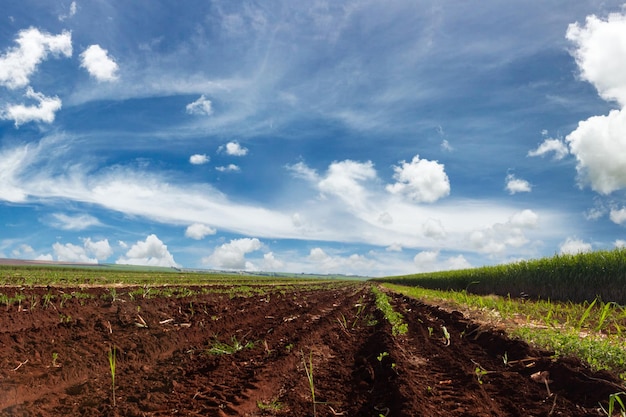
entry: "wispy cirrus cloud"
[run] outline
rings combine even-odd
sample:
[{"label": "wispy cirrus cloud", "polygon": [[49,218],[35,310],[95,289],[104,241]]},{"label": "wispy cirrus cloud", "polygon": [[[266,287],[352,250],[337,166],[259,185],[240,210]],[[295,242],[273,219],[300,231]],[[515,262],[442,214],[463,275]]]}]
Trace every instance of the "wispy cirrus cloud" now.
[{"label": "wispy cirrus cloud", "polygon": [[84,230],[90,227],[95,226],[101,225],[100,221],[95,217],[89,214],[69,215],[62,213],[52,213],[52,221],[50,222],[53,227],[64,230],[72,230],[77,231]]}]

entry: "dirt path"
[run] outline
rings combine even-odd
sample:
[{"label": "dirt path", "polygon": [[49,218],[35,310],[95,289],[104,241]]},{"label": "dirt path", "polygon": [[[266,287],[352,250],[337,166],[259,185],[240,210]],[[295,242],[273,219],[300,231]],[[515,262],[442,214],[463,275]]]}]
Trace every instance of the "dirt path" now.
[{"label": "dirt path", "polygon": [[[606,401],[609,394],[619,390],[618,381],[608,374],[592,374],[576,361],[552,361],[549,355],[471,323],[459,313],[450,313],[395,295],[392,303],[405,317],[410,329],[406,335],[395,336],[376,308],[369,288],[359,284],[313,289],[275,286],[262,295],[235,297],[213,292],[182,297],[130,298],[130,289],[118,288],[114,299],[106,288],[72,289],[23,289],[21,303],[0,310],[0,416],[175,416],[251,416],[270,415],[303,416],[582,416],[598,415],[598,401]],[[116,406],[112,404],[111,376],[108,353],[111,346],[116,346]],[[533,381],[531,374],[548,371],[550,395],[545,384]],[[242,348],[231,354],[216,352],[229,346]],[[315,405],[312,400],[311,386],[315,392]],[[451,337],[444,337],[444,326]]]}]

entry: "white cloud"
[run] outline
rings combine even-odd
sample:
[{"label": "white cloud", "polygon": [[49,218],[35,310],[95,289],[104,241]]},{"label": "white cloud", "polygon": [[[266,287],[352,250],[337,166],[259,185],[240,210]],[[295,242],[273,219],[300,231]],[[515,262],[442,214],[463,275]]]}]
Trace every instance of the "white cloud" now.
[{"label": "white cloud", "polygon": [[287,165],[286,168],[293,173],[296,178],[300,178],[313,183],[317,182],[319,179],[317,172],[309,167],[303,162],[299,162],[292,165]]},{"label": "white cloud", "polygon": [[21,244],[15,249],[11,252],[12,256],[16,258],[25,257],[34,253],[34,250],[30,245],[26,244]]},{"label": "white cloud", "polygon": [[116,261],[117,264],[124,264],[149,266],[172,267],[178,267],[179,265],[175,262],[173,257],[165,245],[156,235],[152,234],[147,237],[145,241],[138,241],[129,249],[127,253]]},{"label": "white cloud", "polygon": [[620,225],[626,222],[626,208],[622,208],[618,210],[616,209],[611,209],[610,212],[610,220],[615,223]]},{"label": "white cloud", "polygon": [[83,246],[80,246],[69,243],[64,244],[58,243],[53,244],[53,250],[57,261],[86,263],[98,263],[99,260],[105,260],[112,255],[113,252],[108,242],[106,239],[94,242],[89,237],[83,241]]},{"label": "white cloud", "polygon": [[230,242],[217,247],[211,255],[202,259],[202,263],[210,265],[215,268],[236,269],[246,269],[247,264],[245,257],[246,254],[259,250],[262,246],[260,241],[256,238],[242,238],[231,240]]},{"label": "white cloud", "polygon": [[376,261],[370,259],[365,256],[357,254],[353,254],[346,256],[329,255],[321,248],[317,247],[310,250],[309,256],[306,258],[313,263],[312,267],[314,271],[319,271],[326,274],[335,273],[340,273],[356,275],[360,274],[364,274],[364,271],[373,271],[376,265]]},{"label": "white cloud", "polygon": [[444,139],[441,143],[441,149],[445,151],[450,152],[454,150],[454,148],[452,147],[447,139]]},{"label": "white cloud", "polygon": [[606,116],[596,116],[580,122],[577,129],[568,135],[566,139],[569,143],[572,154],[576,155],[580,184],[590,183],[592,189],[602,194],[607,194],[626,187],[626,113],[622,110],[613,110]]},{"label": "white cloud", "polygon": [[436,239],[442,239],[446,237],[446,232],[440,220],[431,218],[427,220],[422,224],[422,231],[424,235],[429,238]]},{"label": "white cloud", "polygon": [[275,258],[273,252],[264,253],[262,267],[264,271],[268,271],[277,272],[281,270],[284,266],[283,262]]},{"label": "white cloud", "polygon": [[226,166],[219,166],[215,168],[217,171],[222,172],[237,172],[241,171],[240,167],[234,164],[230,164]]},{"label": "white cloud", "polygon": [[68,18],[70,18],[74,16],[76,14],[77,10],[77,5],[76,1],[73,1],[70,5],[70,7],[67,15],[61,15],[58,17],[59,21],[64,21]]},{"label": "white cloud", "polygon": [[52,216],[54,220],[51,224],[54,227],[64,230],[73,230],[77,231],[86,229],[92,226],[101,225],[98,219],[90,215],[85,214],[81,215],[71,216],[61,213],[53,213]]},{"label": "white cloud", "polygon": [[224,152],[228,155],[235,156],[244,156],[248,154],[248,149],[242,146],[236,141],[232,141],[224,145],[223,145],[218,148],[218,152]]},{"label": "white cloud", "polygon": [[477,251],[494,255],[502,253],[509,247],[518,248],[529,242],[524,231],[537,227],[539,217],[534,211],[527,209],[514,214],[504,223],[496,223],[490,226],[472,231],[469,235],[469,241]]},{"label": "white cloud", "polygon": [[607,100],[616,101],[622,106],[626,105],[626,15],[618,13],[611,13],[606,20],[602,20],[594,15],[588,16],[583,27],[577,23],[570,24],[566,33],[566,38],[574,44],[576,48],[573,53],[579,68],[581,77],[595,86],[601,97]]},{"label": "white cloud", "polygon": [[119,68],[117,63],[108,55],[108,51],[96,44],[90,46],[80,55],[81,59],[81,67],[85,68],[93,78],[100,82],[105,81],[114,81],[118,79],[117,72]]},{"label": "white cloud", "polygon": [[349,160],[338,162],[333,162],[329,167],[326,176],[320,180],[317,184],[318,189],[324,194],[330,194],[338,197],[345,203],[350,206],[359,206],[365,201],[368,193],[362,185],[362,182],[376,178],[376,172],[371,161],[363,163]]},{"label": "white cloud", "polygon": [[617,248],[622,248],[626,247],[626,240],[618,239],[614,242],[614,246]]},{"label": "white cloud", "polygon": [[567,238],[565,242],[560,245],[559,250],[560,254],[574,254],[590,252],[592,249],[592,245],[581,240],[576,238]]},{"label": "white cloud", "polygon": [[21,148],[17,148],[10,150],[3,150],[0,154],[0,198],[6,201],[15,203],[24,201],[28,198],[26,193],[19,184],[18,175],[30,164],[28,146]]},{"label": "white cloud", "polygon": [[203,95],[201,95],[197,100],[191,103],[187,104],[186,109],[186,113],[193,115],[211,115],[213,112],[212,106],[212,102]]},{"label": "white cloud", "polygon": [[418,272],[428,271],[432,271],[435,263],[439,255],[439,251],[422,251],[415,255],[413,260],[418,269]]},{"label": "white cloud", "polygon": [[381,213],[378,219],[378,220],[381,224],[388,225],[392,224],[393,223],[393,219],[391,215],[387,212],[382,212],[384,213]]},{"label": "white cloud", "polygon": [[185,232],[185,236],[196,240],[200,240],[209,235],[214,235],[217,231],[213,228],[204,224],[200,223],[195,223],[189,226],[188,226]]},{"label": "white cloud", "polygon": [[196,165],[200,165],[208,163],[210,159],[206,154],[195,154],[190,156],[189,161],[192,164]]},{"label": "white cloud", "polygon": [[110,257],[114,253],[108,241],[108,239],[104,239],[99,241],[92,241],[89,237],[83,241],[84,248],[87,252],[93,255],[96,259],[101,260],[105,260]]},{"label": "white cloud", "polygon": [[577,128],[566,137],[572,154],[576,155],[580,186],[589,184],[593,190],[602,194],[609,194],[626,186],[626,115],[623,110],[626,105],[626,14],[612,13],[604,21],[593,15],[588,16],[583,26],[577,23],[571,24],[568,28],[566,36],[574,45],[572,53],[579,68],[581,78],[591,83],[603,99],[617,102],[622,109],[612,110],[607,116],[596,116],[580,122]]},{"label": "white cloud", "polygon": [[554,152],[554,160],[560,160],[564,158],[564,157],[568,155],[569,151],[567,147],[563,141],[556,139],[549,138],[545,140],[534,150],[529,151],[527,155],[533,157],[538,156],[542,156],[542,157],[551,152]]},{"label": "white cloud", "polygon": [[88,263],[96,263],[98,262],[96,258],[90,258],[87,253],[84,247],[75,245],[70,243],[63,244],[56,242],[58,243],[53,244],[53,250],[57,261],[71,262]]},{"label": "white cloud", "polygon": [[393,244],[389,246],[385,249],[385,250],[389,252],[402,252],[403,249],[401,245],[399,244]]},{"label": "white cloud", "polygon": [[38,104],[35,106],[28,106],[21,104],[7,105],[0,113],[0,119],[13,120],[16,127],[29,122],[39,122],[51,123],[54,121],[56,112],[62,108],[62,101],[57,97],[47,97],[40,93],[34,92],[32,88],[28,87],[24,97],[35,100]]},{"label": "white cloud", "polygon": [[60,35],[53,35],[40,31],[35,28],[29,28],[19,32],[16,41],[18,47],[9,48],[7,52],[0,57],[0,84],[12,89],[28,86],[30,76],[35,72],[37,65],[47,58],[49,53],[55,56],[62,55],[69,57],[72,55],[71,32],[63,31]]},{"label": "white cloud", "polygon": [[419,155],[415,155],[410,163],[401,160],[401,166],[394,166],[394,174],[393,178],[398,182],[387,185],[387,189],[390,193],[406,195],[412,200],[419,203],[425,202],[430,203],[434,202],[450,194],[450,185],[448,177],[444,169],[444,165],[437,162],[423,159],[420,160]]},{"label": "white cloud", "polygon": [[522,192],[530,192],[532,188],[528,181],[516,178],[513,174],[509,174],[506,178],[506,189],[511,195]]},{"label": "white cloud", "polygon": [[446,270],[454,270],[471,268],[471,264],[461,255],[450,257],[444,260],[441,260],[439,251],[423,251],[416,254],[413,260],[414,265],[417,269],[416,272],[430,272]]}]

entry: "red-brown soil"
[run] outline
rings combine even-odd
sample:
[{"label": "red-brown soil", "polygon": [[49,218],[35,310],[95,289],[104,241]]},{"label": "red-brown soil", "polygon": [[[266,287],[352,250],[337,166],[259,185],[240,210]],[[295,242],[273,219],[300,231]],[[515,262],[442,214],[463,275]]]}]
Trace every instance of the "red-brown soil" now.
[{"label": "red-brown soil", "polygon": [[[575,359],[553,360],[549,353],[531,349],[524,342],[508,340],[502,333],[481,327],[456,312],[449,312],[392,294],[392,305],[405,316],[409,332],[393,337],[390,325],[383,320],[366,285],[359,284],[318,289],[272,287],[263,295],[231,298],[223,293],[198,294],[188,297],[129,297],[130,288],[117,288],[114,301],[108,288],[50,288],[2,289],[9,297],[16,291],[26,295],[22,303],[0,308],[0,416],[259,416],[263,415],[316,416],[589,416],[600,415],[598,403],[622,388],[616,378],[606,373],[592,373]],[[252,346],[231,354],[209,354],[216,340],[229,344],[254,342]],[[108,353],[110,346],[116,346],[115,407],[113,401]],[[548,371],[550,395],[545,384],[532,380],[532,373]],[[311,364],[316,403],[314,408],[306,370]],[[61,294],[93,294],[89,299],[66,296],[61,307]],[[48,292],[55,298],[44,308],[43,297]],[[450,334],[449,346],[443,335],[443,325]],[[29,301],[39,299],[39,303],[33,307]]]}]

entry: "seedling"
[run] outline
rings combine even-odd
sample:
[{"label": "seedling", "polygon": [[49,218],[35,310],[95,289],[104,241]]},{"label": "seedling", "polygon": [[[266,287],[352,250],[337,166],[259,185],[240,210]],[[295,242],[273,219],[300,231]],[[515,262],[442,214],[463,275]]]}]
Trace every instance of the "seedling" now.
[{"label": "seedling", "polygon": [[61,366],[60,365],[57,361],[58,361],[58,354],[57,352],[53,352],[52,355],[52,367],[53,367],[57,368]]},{"label": "seedling", "polygon": [[451,342],[450,339],[451,336],[450,335],[446,327],[442,325],[442,329],[444,337],[444,342],[446,346],[449,346]]},{"label": "seedling", "polygon": [[114,346],[109,348],[108,353],[108,358],[110,367],[111,381],[112,393],[112,397],[113,407],[116,407],[115,386],[116,361],[116,347]]},{"label": "seedling", "polygon": [[313,413],[314,417],[318,416],[316,415],[316,404],[317,404],[315,396],[315,389],[314,384],[313,371],[312,350],[309,354],[308,365],[303,352],[301,350],[302,359],[308,382],[311,393],[313,408]]},{"label": "seedling", "polygon": [[385,351],[385,352],[380,353],[377,357],[377,359],[379,362],[383,362],[381,361],[387,356],[389,356],[389,353]]},{"label": "seedling", "polygon": [[475,373],[477,377],[479,384],[483,384],[482,378],[483,376],[488,374],[488,371],[484,370],[482,367],[478,366],[475,369]]},{"label": "seedling", "polygon": [[626,417],[626,407],[624,403],[620,397],[620,395],[626,395],[626,392],[621,391],[623,392],[619,392],[609,395],[608,411],[600,404],[602,410],[608,417],[612,417],[614,412],[616,408],[615,404],[617,403],[621,409],[615,411],[618,411],[620,417]]}]

